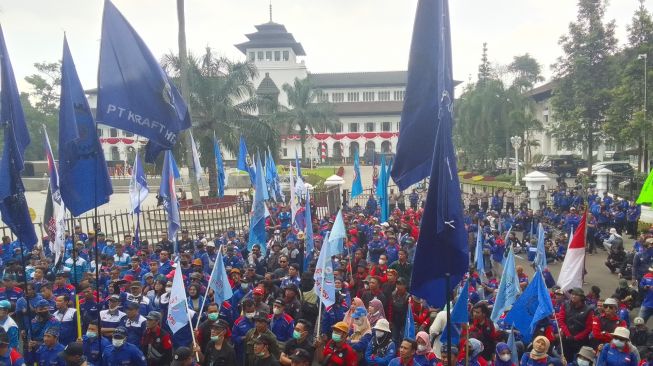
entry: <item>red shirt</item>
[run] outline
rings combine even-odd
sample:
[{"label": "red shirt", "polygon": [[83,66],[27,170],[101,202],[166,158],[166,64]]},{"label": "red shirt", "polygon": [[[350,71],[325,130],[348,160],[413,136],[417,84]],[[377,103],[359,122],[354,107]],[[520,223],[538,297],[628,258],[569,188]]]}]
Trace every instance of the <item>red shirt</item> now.
[{"label": "red shirt", "polygon": [[336,348],[335,342],[332,340],[328,340],[325,346],[323,351],[323,355],[328,362],[323,363],[323,365],[332,366],[356,366],[358,363],[358,356],[356,352],[346,343],[342,344],[342,348]]}]

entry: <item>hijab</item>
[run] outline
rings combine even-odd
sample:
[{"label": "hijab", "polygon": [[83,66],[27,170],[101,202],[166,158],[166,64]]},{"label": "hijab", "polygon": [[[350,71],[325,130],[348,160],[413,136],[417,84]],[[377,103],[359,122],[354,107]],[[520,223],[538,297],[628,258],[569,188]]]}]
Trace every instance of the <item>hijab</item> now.
[{"label": "hijab", "polygon": [[512,352],[507,344],[503,342],[499,342],[496,346],[495,351],[495,360],[493,365],[496,366],[511,366],[513,365],[512,360],[506,361],[502,361],[500,358],[501,353],[506,351],[507,350],[508,350]]},{"label": "hijab", "polygon": [[426,332],[422,331],[421,331],[416,334],[416,340],[420,339],[425,342],[426,348],[422,351],[417,350],[416,353],[418,355],[426,355],[433,352],[432,349],[429,336]]},{"label": "hijab", "polygon": [[369,322],[373,327],[379,319],[385,319],[385,315],[382,302],[376,298],[375,298],[370,301],[370,307],[374,310],[371,312],[369,312],[368,317]]},{"label": "hijab", "polygon": [[536,341],[540,340],[544,340],[546,344],[546,350],[542,353],[536,352],[534,348],[531,350],[530,354],[530,358],[536,360],[542,359],[548,357],[547,353],[550,346],[550,342],[547,337],[541,336],[537,336],[533,341],[533,345]]},{"label": "hijab", "polygon": [[470,338],[469,341],[471,354],[470,355],[470,359],[476,359],[483,350],[484,348],[483,344],[478,340],[474,338]]},{"label": "hijab", "polygon": [[363,301],[358,297],[353,297],[351,305],[343,320],[343,322],[347,323],[351,329],[353,322],[352,314],[354,313],[357,307],[363,307],[365,306]]}]

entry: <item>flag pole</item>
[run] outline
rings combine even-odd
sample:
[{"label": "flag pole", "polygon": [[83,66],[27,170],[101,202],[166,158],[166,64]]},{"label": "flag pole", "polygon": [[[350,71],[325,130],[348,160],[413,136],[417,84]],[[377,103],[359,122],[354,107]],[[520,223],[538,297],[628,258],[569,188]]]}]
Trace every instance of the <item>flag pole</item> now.
[{"label": "flag pole", "polygon": [[451,340],[452,342],[451,335],[452,330],[451,327],[451,307],[450,303],[451,299],[450,300],[451,292],[451,274],[446,272],[445,276],[446,290],[446,297],[445,295],[446,302],[446,317],[447,325],[446,323],[447,331],[447,358],[448,362],[451,362],[452,353],[451,350]]},{"label": "flag pole", "polygon": [[[202,306],[200,308],[200,312],[204,308],[206,300],[208,296],[208,293],[210,289],[210,284],[212,283],[213,275],[213,270],[212,268],[208,283],[206,291],[202,302]],[[198,316],[198,319],[196,323],[195,329],[199,328],[200,320],[201,316]],[[218,248],[220,254],[221,253],[223,245],[220,245],[219,250]],[[214,264],[214,269],[217,264],[218,255],[217,257],[216,255],[216,261]],[[218,305],[221,307],[221,304]],[[192,328],[192,324],[191,322],[191,326]]]},{"label": "flag pole", "polygon": [[[319,308],[318,309],[318,317],[317,319],[316,336],[320,338],[321,318],[323,303],[321,298],[322,297],[318,295]],[[322,276],[320,290],[323,291],[324,286],[324,282],[325,276],[323,272]],[[327,259],[331,261],[331,258]],[[325,244],[328,245],[328,243]]]},{"label": "flag pole", "polygon": [[[194,349],[197,345],[192,325],[192,320],[188,306],[188,304],[186,301],[185,305],[187,316],[189,321],[188,325],[191,329],[190,333],[191,333],[192,340]],[[194,351],[197,362],[201,361],[200,360],[199,353],[196,351]],[[202,313],[198,314],[198,318],[199,320],[201,314]],[[200,311],[201,313],[201,308]]]},{"label": "flag pole", "polygon": [[[73,277],[75,292],[75,299],[74,297],[76,311],[77,329],[77,338],[80,339],[82,338],[82,331],[80,309],[79,297],[78,290],[77,271],[76,266],[77,258],[77,253],[74,229],[74,216],[71,210],[70,225],[70,230],[72,241],[72,256],[73,262],[72,267]],[[65,255],[65,245],[64,247],[64,257]]]},{"label": "flag pole", "polygon": [[[24,277],[25,295],[26,305],[27,317],[30,322],[32,318],[30,300],[27,296],[27,288],[28,284],[27,277],[27,273]],[[25,325],[24,319],[23,324],[26,329],[27,341],[28,345],[31,340],[31,323]],[[21,254],[21,260],[23,268],[26,268],[25,257],[23,251],[23,244],[24,243],[20,242],[21,248],[20,252]],[[26,351],[25,353],[32,353],[29,347],[24,347]]]}]

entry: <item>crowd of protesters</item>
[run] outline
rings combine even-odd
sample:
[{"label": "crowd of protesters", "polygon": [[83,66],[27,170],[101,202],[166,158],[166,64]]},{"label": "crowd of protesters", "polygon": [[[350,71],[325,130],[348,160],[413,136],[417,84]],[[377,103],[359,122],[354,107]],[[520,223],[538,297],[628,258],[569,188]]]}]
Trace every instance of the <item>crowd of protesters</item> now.
[{"label": "crowd of protesters", "polygon": [[[138,241],[130,235],[109,239],[99,227],[85,233],[79,226],[66,235],[66,250],[60,263],[54,263],[47,237],[30,251],[6,236],[0,246],[3,284],[0,288],[0,364],[77,365],[312,365],[484,365],[510,366],[516,356],[520,365],[632,365],[653,363],[653,344],[646,324],[653,311],[653,232],[637,233],[638,207],[632,203],[606,194],[600,197],[590,190],[585,195],[561,185],[555,192],[541,191],[541,210],[531,210],[519,194],[499,190],[489,195],[486,190],[463,195],[472,264],[478,233],[482,235],[485,268],[470,267],[470,325],[463,329],[459,343],[450,345],[441,337],[446,325],[446,312],[408,293],[423,206],[422,195],[414,190],[408,194],[390,192],[391,217],[385,222],[378,222],[378,205],[373,195],[363,205],[353,201],[342,209],[347,232],[344,253],[333,258],[336,293],[335,305],[322,308],[314,289],[313,273],[322,243],[333,225],[335,216],[317,217],[312,206],[315,249],[309,259],[304,256],[305,233],[293,225],[290,206],[269,202],[270,216],[265,224],[269,239],[248,249],[248,227],[230,227],[220,233],[182,233],[175,243],[163,232],[158,242]],[[587,293],[578,287],[562,293],[548,270],[543,271],[557,314],[539,323],[528,345],[515,330],[516,348],[506,343],[512,328],[500,320],[495,324],[490,319],[507,247],[526,253],[532,262],[540,222],[545,231],[547,262],[563,261],[570,234],[578,225],[586,206],[588,211],[588,253],[608,251],[607,267],[615,274],[615,287],[602,292],[596,285]],[[168,326],[167,317],[174,272],[182,271],[192,323],[173,334]],[[216,304],[207,282],[220,249],[234,296]],[[404,334],[408,311],[415,323],[415,336]],[[522,289],[530,282],[522,266],[516,267]],[[636,238],[634,246],[626,251],[621,234]],[[631,320],[630,314],[638,307],[639,315]]]}]

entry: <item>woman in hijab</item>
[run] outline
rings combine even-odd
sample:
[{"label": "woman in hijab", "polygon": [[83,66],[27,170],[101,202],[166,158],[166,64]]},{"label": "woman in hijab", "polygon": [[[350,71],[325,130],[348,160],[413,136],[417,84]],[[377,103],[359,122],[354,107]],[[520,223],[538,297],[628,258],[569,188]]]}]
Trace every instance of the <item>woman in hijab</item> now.
[{"label": "woman in hijab", "polygon": [[430,342],[429,336],[425,331],[421,331],[416,334],[417,350],[415,355],[413,358],[414,366],[435,366],[436,364],[437,358],[432,349]]},{"label": "woman in hijab", "polygon": [[365,359],[368,366],[387,366],[392,359],[395,358],[396,349],[393,341],[389,323],[384,319],[380,319],[374,327],[372,339],[369,343],[365,352]]},{"label": "woman in hijab", "polygon": [[358,297],[353,297],[351,305],[349,310],[345,315],[343,321],[349,325],[351,330],[351,328],[353,323],[353,319],[352,316],[357,308],[360,307],[364,307],[364,302]]},{"label": "woman in hijab", "polygon": [[520,361],[520,366],[546,366],[550,364],[557,365],[561,364],[559,359],[552,357],[548,355],[548,351],[550,346],[550,341],[544,336],[537,336],[532,343],[532,349],[530,353],[524,353]]},{"label": "woman in hijab", "polygon": [[496,344],[495,351],[494,360],[491,366],[515,366],[512,360],[512,353],[509,346],[506,343],[500,342]]},{"label": "woman in hijab", "polygon": [[468,347],[469,357],[468,366],[486,366],[487,362],[481,355],[484,349],[483,343],[475,338],[470,338],[468,342]]},{"label": "woman in hijab", "polygon": [[374,298],[369,302],[368,313],[368,319],[371,326],[373,327],[379,319],[385,319],[385,314],[382,302],[376,298]]},{"label": "woman in hijab", "polygon": [[348,344],[359,354],[359,360],[363,360],[364,364],[364,355],[369,343],[372,338],[372,330],[367,317],[367,311],[364,306],[362,306],[357,308],[351,316],[353,320],[353,325],[350,331],[350,335],[347,340]]}]

